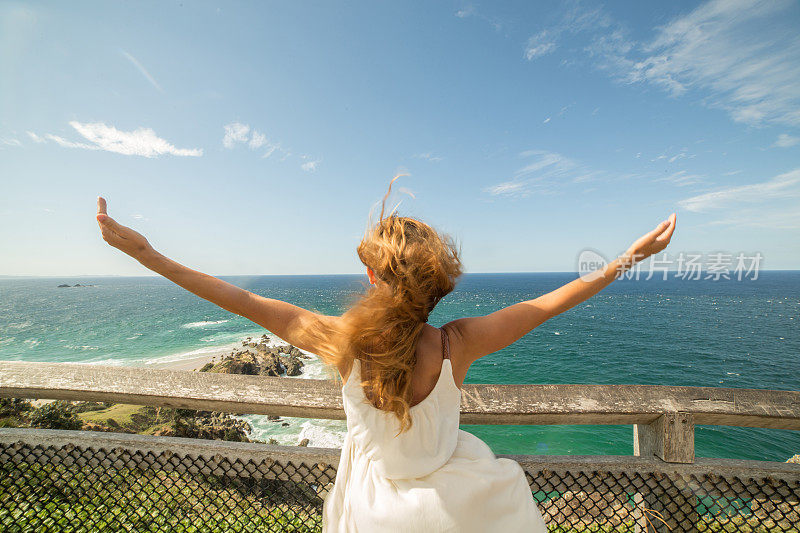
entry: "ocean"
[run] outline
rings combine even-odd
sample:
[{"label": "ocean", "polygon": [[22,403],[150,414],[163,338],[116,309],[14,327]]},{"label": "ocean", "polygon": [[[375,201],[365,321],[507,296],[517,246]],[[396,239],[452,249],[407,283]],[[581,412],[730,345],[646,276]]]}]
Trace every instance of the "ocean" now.
[{"label": "ocean", "polygon": [[[467,383],[570,383],[679,385],[800,390],[800,271],[761,271],[757,279],[733,280],[620,280],[590,300],[540,326],[514,344],[475,363],[467,376]],[[198,298],[160,277],[80,277],[76,278],[0,278],[0,360],[63,362],[145,366],[227,352],[245,337],[266,334],[264,329]],[[496,453],[533,454],[632,454],[632,426],[461,426],[485,440]],[[521,273],[517,274],[467,274],[431,314],[429,322],[437,326],[459,317],[486,314],[513,303],[537,297],[575,278],[575,273]],[[327,314],[339,314],[362,288],[364,275],[225,277],[227,281],[262,295],[283,300]],[[800,432],[731,427],[697,426],[696,456],[783,461],[800,452]],[[312,446],[341,446],[345,422],[286,418],[288,427],[254,415],[239,417],[252,423],[254,438],[293,445],[308,437]],[[311,359],[298,379],[328,377],[330,371],[316,359]],[[61,283],[92,286],[58,288]]]}]

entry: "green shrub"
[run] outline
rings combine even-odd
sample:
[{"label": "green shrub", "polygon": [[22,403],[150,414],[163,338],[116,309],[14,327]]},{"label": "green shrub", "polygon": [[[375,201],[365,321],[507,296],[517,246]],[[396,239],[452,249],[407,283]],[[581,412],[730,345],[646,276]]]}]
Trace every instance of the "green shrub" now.
[{"label": "green shrub", "polygon": [[33,409],[31,402],[29,400],[22,398],[0,398],[0,417],[4,417],[9,416],[14,417],[18,417]]},{"label": "green shrub", "polygon": [[65,401],[55,401],[44,405],[34,410],[30,417],[31,427],[50,429],[59,429],[74,430],[81,429],[83,424],[75,411],[74,406]]}]

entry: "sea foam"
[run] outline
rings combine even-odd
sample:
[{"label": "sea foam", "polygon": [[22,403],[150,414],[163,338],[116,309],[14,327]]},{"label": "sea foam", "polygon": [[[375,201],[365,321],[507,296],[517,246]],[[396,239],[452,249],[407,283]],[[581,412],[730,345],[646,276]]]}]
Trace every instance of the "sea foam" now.
[{"label": "sea foam", "polygon": [[193,322],[181,325],[182,328],[192,329],[197,328],[209,328],[216,327],[229,321],[226,318],[225,320],[211,321],[205,321]]}]

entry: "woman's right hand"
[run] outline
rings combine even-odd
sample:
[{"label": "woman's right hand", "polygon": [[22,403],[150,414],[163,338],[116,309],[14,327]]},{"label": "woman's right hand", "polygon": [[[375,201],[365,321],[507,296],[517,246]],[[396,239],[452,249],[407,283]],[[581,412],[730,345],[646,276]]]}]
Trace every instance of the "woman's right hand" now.
[{"label": "woman's right hand", "polygon": [[676,224],[676,215],[674,212],[668,219],[662,222],[653,230],[641,237],[632,244],[620,259],[624,266],[628,268],[652,255],[660,252],[667,247],[675,230]]},{"label": "woman's right hand", "polygon": [[102,238],[111,246],[118,249],[137,260],[141,258],[145,253],[153,249],[145,237],[132,229],[118,223],[107,214],[107,206],[106,201],[103,197],[98,197],[97,204],[97,213],[96,218],[101,230]]}]

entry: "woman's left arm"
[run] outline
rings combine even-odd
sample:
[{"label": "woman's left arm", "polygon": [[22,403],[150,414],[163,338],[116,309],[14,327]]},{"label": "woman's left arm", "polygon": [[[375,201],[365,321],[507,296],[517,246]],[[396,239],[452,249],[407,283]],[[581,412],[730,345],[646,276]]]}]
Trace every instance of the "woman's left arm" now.
[{"label": "woman's left arm", "polygon": [[212,276],[193,270],[170,259],[155,250],[145,237],[132,229],[118,223],[108,216],[106,202],[103,198],[98,198],[97,219],[104,241],[135,259],[147,268],[161,275],[194,294],[213,303],[218,306],[231,312],[244,317],[262,326],[282,339],[302,349],[315,353],[317,348],[311,338],[305,334],[309,325],[319,320],[331,322],[338,319],[338,317],[320,315],[283,301],[262,297]]}]

